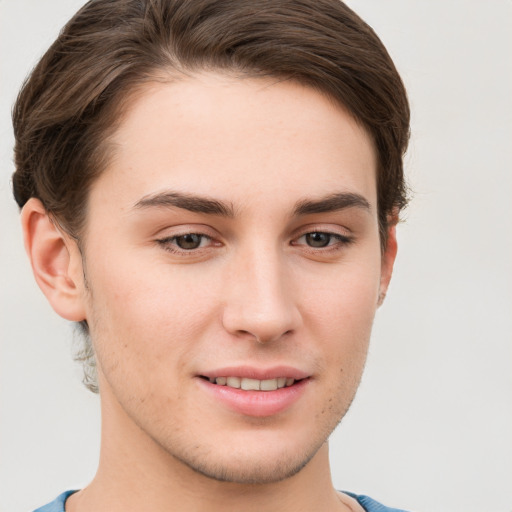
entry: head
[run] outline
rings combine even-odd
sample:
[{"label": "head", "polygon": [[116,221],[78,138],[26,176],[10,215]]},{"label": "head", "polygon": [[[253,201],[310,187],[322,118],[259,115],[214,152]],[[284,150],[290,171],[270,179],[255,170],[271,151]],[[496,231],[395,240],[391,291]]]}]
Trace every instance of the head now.
[{"label": "head", "polygon": [[[69,280],[79,282],[78,304],[72,312],[57,301],[53,307],[65,317],[78,322],[87,336],[84,355],[88,387],[95,390],[94,359],[97,353],[104,387],[115,391],[129,375],[119,368],[119,352],[129,345],[129,332],[149,331],[147,345],[132,346],[131,357],[145,346],[154,346],[156,360],[165,359],[164,350],[175,351],[182,367],[192,358],[200,380],[216,379],[222,359],[218,351],[230,351],[231,338],[241,338],[257,348],[235,348],[234,362],[256,359],[256,366],[296,363],[309,359],[312,365],[299,369],[309,378],[323,367],[326,347],[333,342],[317,324],[327,324],[349,303],[364,311],[347,311],[344,324],[349,331],[346,350],[332,356],[348,377],[337,382],[331,371],[323,388],[325,396],[344,396],[332,402],[320,434],[301,460],[308,461],[347,409],[359,382],[374,310],[389,281],[394,253],[393,229],[406,202],[402,160],[409,136],[409,110],[403,84],[386,50],[370,27],[338,0],[295,1],[165,0],[92,1],[85,5],[66,26],[25,83],[14,108],[15,152],[14,196],[21,208],[34,197],[51,228],[66,242],[55,266],[68,257]],[[130,205],[138,212],[177,208],[200,216],[178,221],[194,227],[186,231],[170,230],[161,218],[146,221],[162,230],[151,247],[173,247],[166,255],[185,274],[173,281],[172,287],[198,279],[206,289],[182,292],[193,296],[197,311],[175,298],[168,305],[164,296],[177,291],[156,288],[163,275],[142,276],[143,260],[117,262],[133,285],[118,288],[107,267],[119,253],[107,251],[111,233],[119,233],[122,222],[114,217]],[[363,241],[347,280],[350,297],[330,286],[341,264],[338,256],[326,255],[328,247],[351,243],[351,229],[330,231],[336,219],[315,216],[340,211],[354,212],[348,222]],[[257,212],[267,211],[265,233],[272,233],[288,248],[280,262],[262,261],[241,234],[252,232]],[[192,355],[179,345],[181,340],[217,337],[215,320],[204,327],[197,317],[222,318],[223,338],[215,348],[203,347]],[[240,284],[228,284],[236,273],[241,283],[256,268],[253,293],[263,306],[254,306],[254,318],[246,312]],[[142,394],[119,399],[132,418],[161,382],[145,382]],[[307,263],[284,265],[290,247],[299,252],[305,247],[324,250],[323,255],[306,253]],[[154,331],[141,325],[149,311],[157,311],[154,321],[166,314],[159,305],[170,306],[168,319]],[[200,468],[205,473],[234,479],[227,463],[215,473],[214,463]],[[165,445],[167,419],[161,416],[153,433]],[[107,311],[114,301],[126,301],[131,320],[121,318],[123,311]],[[249,423],[266,440],[265,420],[256,414]],[[339,188],[333,167],[337,158],[347,172]],[[172,347],[151,339],[168,328]],[[326,344],[320,353],[307,347],[308,336]],[[309,335],[299,334],[308,317],[313,318]],[[260,481],[258,469],[251,469],[245,481]],[[303,282],[319,283],[314,294],[301,287]],[[38,221],[26,219],[26,233],[36,230]],[[158,401],[149,408],[157,418],[163,404]],[[259,289],[259,281],[275,283],[271,291]],[[212,262],[224,259],[226,267],[212,271]],[[139,292],[153,282],[152,299]],[[299,470],[300,463],[290,461],[287,474]],[[213,312],[205,304],[214,302],[225,309]],[[374,223],[368,227],[361,219],[370,212]],[[173,430],[186,445],[185,435],[176,424]],[[182,266],[184,254],[191,250],[195,255]],[[299,219],[307,219],[312,232],[307,232]],[[127,344],[108,343],[122,335]],[[369,290],[367,279],[381,284]],[[259,197],[252,204],[249,199],[251,190]],[[156,361],[137,354],[150,366]],[[246,137],[231,140],[231,131]],[[203,123],[194,106],[200,109],[207,122]],[[205,354],[216,362],[212,371]],[[187,324],[176,330],[171,326],[179,322]],[[161,162],[172,162],[164,172]],[[314,304],[301,299],[313,296]],[[294,355],[285,357],[288,346]],[[124,323],[124,332],[114,326]]]}]

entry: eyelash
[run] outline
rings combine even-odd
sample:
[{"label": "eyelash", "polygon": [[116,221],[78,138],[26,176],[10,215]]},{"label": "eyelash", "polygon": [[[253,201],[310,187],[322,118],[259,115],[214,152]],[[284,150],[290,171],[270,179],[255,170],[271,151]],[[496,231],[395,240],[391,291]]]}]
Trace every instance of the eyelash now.
[{"label": "eyelash", "polygon": [[[317,229],[305,232],[294,239],[291,243],[292,246],[304,246],[307,251],[315,254],[340,251],[341,250],[354,242],[354,237]],[[203,246],[203,242],[210,242],[220,246],[220,242],[215,242],[212,237],[203,233],[189,232],[155,240],[163,249],[174,254],[185,256],[190,256],[197,255],[200,250],[208,249],[208,247]],[[307,244],[297,242],[301,239],[311,235],[326,235],[328,238],[327,245],[316,247]],[[188,249],[177,246],[177,239],[188,237],[200,237],[199,246]],[[335,239],[336,243],[330,243]]]},{"label": "eyelash", "polygon": [[[198,254],[196,253],[205,247],[201,247],[202,243],[207,240],[212,241],[212,237],[202,233],[189,232],[181,234],[163,238],[156,241],[160,245],[167,251],[177,254],[182,255],[191,255]],[[186,237],[189,236],[195,236],[201,239],[199,247],[195,248],[187,249],[182,248],[177,245],[176,240],[182,238]]]},{"label": "eyelash", "polygon": [[[341,250],[349,245],[354,242],[354,238],[350,236],[340,234],[327,231],[325,231],[318,229],[320,230],[314,230],[304,233],[293,241],[292,245],[302,245],[306,246],[308,251],[314,251],[315,253],[320,252],[337,251]],[[328,239],[327,245],[318,247],[316,247],[306,244],[301,244],[297,241],[311,235],[327,235]],[[333,239],[337,242],[334,243],[330,243],[334,240]]]}]

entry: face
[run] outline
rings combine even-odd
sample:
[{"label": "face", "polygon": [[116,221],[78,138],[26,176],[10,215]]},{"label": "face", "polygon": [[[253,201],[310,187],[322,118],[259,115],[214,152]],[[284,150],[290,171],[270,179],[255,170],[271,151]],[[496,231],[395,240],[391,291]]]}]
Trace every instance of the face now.
[{"label": "face", "polygon": [[170,458],[210,477],[237,482],[268,482],[280,480],[300,470],[318,451],[350,405],[361,377],[377,301],[388,281],[393,258],[380,252],[376,203],[376,162],[372,143],[363,129],[341,108],[317,92],[294,83],[232,78],[206,73],[179,82],[150,85],[134,101],[113,138],[116,150],[110,165],[91,189],[84,249],[84,306],[97,356],[101,393],[108,421],[127,432],[131,427]]}]

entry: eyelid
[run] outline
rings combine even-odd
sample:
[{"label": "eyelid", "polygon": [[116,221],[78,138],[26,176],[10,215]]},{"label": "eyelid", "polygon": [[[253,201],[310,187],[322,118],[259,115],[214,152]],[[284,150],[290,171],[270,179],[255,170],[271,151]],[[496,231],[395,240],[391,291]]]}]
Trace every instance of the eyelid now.
[{"label": "eyelid", "polygon": [[159,230],[152,236],[155,238],[164,239],[182,236],[189,234],[194,234],[207,236],[211,238],[216,238],[219,236],[216,230],[207,225],[203,224],[179,224],[175,225],[168,225]]},{"label": "eyelid", "polygon": [[312,225],[303,226],[295,231],[292,236],[293,239],[296,239],[309,233],[324,233],[345,238],[353,238],[353,234],[351,230],[343,226],[336,225],[330,224],[310,224]]},{"label": "eyelid", "polygon": [[[309,250],[320,251],[324,251],[335,248],[341,246],[345,246],[354,242],[353,237],[349,237],[345,235],[323,231],[315,231],[311,232],[307,232],[294,239],[292,242],[292,245],[297,246],[304,246]],[[306,243],[299,243],[297,241],[311,233],[316,233],[328,235],[338,242],[336,243],[329,243],[328,245],[321,247],[317,247],[311,246]]]}]

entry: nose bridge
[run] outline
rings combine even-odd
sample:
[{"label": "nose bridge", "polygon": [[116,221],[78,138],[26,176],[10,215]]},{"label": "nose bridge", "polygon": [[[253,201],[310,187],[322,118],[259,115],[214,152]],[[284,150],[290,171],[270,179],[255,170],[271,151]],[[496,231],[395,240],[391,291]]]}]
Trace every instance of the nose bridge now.
[{"label": "nose bridge", "polygon": [[228,277],[228,299],[225,305],[224,316],[224,325],[227,330],[238,336],[249,336],[261,342],[273,341],[294,330],[297,326],[299,316],[293,294],[289,273],[286,268],[284,256],[278,248],[270,243],[264,244],[255,243],[240,251],[235,258],[235,267]]}]

